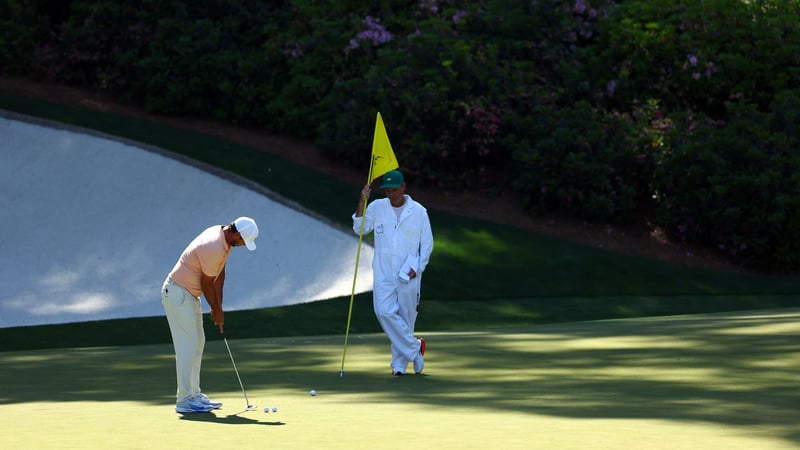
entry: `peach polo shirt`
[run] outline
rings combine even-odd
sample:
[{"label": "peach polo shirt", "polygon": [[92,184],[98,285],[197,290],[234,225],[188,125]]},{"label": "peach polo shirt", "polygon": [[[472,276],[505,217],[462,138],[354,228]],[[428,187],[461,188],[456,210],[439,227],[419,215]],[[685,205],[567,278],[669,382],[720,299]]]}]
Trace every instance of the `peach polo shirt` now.
[{"label": "peach polo shirt", "polygon": [[223,230],[223,226],[219,225],[207,228],[188,245],[173,268],[169,275],[173,281],[186,289],[194,296],[198,298],[202,295],[201,280],[201,274],[213,277],[219,276],[225,266],[231,247],[226,241]]}]

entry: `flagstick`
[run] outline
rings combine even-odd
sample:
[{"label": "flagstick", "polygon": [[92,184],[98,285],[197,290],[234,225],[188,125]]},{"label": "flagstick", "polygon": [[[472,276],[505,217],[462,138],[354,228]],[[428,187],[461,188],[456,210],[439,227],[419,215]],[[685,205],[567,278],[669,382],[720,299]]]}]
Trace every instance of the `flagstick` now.
[{"label": "flagstick", "polygon": [[[390,171],[399,167],[398,163],[391,146],[380,112],[378,112],[376,118],[375,131],[373,135],[373,140],[370,166],[367,185],[371,184],[373,180],[373,175],[376,164],[379,165],[378,177]],[[339,374],[340,381],[344,377],[344,364],[349,334],[357,275],[364,231],[364,227],[367,203],[368,198],[364,200],[363,209],[361,212],[361,220],[356,261],[351,293],[345,337],[341,366]]]},{"label": "flagstick", "polygon": [[[349,330],[351,322],[352,313],[356,283],[362,243],[365,218],[365,212],[368,199],[365,199],[361,213],[361,220],[355,267],[351,292],[346,329],[342,360],[339,375],[340,380],[342,380],[344,375],[344,366],[345,358],[349,335]],[[373,161],[370,165],[368,179],[368,183],[371,183],[372,177],[372,169],[374,165],[374,155],[373,157]]]}]

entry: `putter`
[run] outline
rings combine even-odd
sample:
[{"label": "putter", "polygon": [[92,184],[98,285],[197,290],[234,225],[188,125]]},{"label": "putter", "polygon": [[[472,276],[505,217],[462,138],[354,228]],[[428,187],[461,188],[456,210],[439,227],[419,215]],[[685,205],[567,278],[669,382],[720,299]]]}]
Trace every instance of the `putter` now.
[{"label": "putter", "polygon": [[244,398],[246,402],[246,410],[253,410],[257,409],[257,405],[252,405],[250,404],[242,382],[237,369],[233,356],[226,338],[223,333],[223,339],[230,357],[233,366],[238,380],[243,393]]}]

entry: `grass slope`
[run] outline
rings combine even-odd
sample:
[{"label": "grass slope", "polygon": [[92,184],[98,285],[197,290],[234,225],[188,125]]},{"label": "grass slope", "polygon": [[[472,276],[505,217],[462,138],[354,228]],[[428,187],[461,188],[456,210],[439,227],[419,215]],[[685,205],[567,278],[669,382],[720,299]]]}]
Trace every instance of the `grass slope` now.
[{"label": "grass slope", "polygon": [[[800,306],[800,280],[685,267],[634,256],[618,254],[479,220],[449,214],[429,209],[437,244],[423,282],[423,308],[417,328],[430,331],[470,328],[512,326],[537,323]],[[218,138],[139,119],[11,95],[0,95],[0,108],[94,130],[156,146],[242,176],[285,197],[345,228],[350,226],[350,214],[358,189],[305,167]],[[170,342],[164,317],[0,329],[0,350]],[[261,337],[338,334],[346,327],[349,297],[323,302],[226,314],[228,336]],[[369,294],[356,297],[351,328],[356,333],[377,331]],[[208,331],[209,339],[218,338],[218,332]]]}]

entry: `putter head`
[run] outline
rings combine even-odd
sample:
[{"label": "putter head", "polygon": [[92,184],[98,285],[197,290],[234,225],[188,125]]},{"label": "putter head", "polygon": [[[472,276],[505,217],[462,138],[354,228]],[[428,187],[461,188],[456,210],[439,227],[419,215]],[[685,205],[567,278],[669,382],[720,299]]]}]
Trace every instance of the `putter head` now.
[{"label": "putter head", "polygon": [[257,405],[251,404],[247,404],[246,406],[246,410],[255,410],[257,409]]}]

